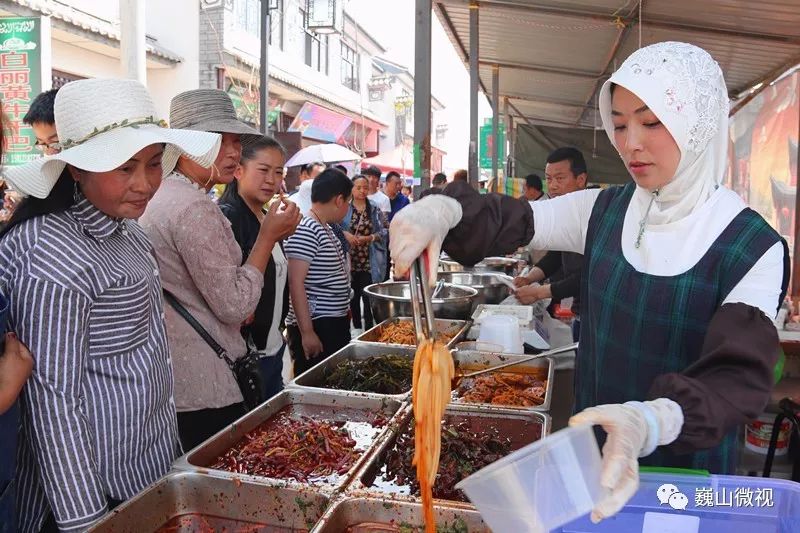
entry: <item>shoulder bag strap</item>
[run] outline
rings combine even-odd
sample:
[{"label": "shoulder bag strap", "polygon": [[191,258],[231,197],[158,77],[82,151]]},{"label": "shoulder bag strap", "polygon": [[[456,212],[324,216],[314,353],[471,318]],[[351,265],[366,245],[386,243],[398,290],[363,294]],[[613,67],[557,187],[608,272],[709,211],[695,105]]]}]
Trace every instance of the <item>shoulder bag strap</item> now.
[{"label": "shoulder bag strap", "polygon": [[175,297],[172,293],[165,289],[163,291],[166,300],[189,324],[203,339],[212,349],[216,355],[225,361],[229,367],[233,368],[233,362],[230,358],[227,353],[191,314]]}]

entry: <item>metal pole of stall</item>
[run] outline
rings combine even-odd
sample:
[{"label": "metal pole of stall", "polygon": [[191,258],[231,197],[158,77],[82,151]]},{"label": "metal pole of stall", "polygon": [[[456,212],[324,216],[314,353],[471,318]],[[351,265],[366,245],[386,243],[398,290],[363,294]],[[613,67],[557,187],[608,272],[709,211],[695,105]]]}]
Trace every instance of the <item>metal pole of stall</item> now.
[{"label": "metal pole of stall", "polygon": [[270,26],[270,0],[260,0],[260,10],[261,44],[260,63],[259,72],[260,76],[259,95],[259,128],[262,134],[266,135],[268,132],[268,123],[269,85],[268,54]]},{"label": "metal pole of stall", "polygon": [[431,151],[431,66],[432,4],[432,0],[416,0],[415,60],[414,93],[414,176],[421,179],[420,186],[414,188],[415,197],[419,199],[419,194],[430,187]]},{"label": "metal pole of stall", "polygon": [[477,188],[479,183],[478,153],[479,149],[478,128],[478,103],[479,71],[479,6],[477,2],[470,2],[469,29],[469,57],[470,91],[470,137],[468,171],[469,180],[472,185]]},{"label": "metal pole of stall", "polygon": [[121,57],[124,73],[127,78],[138,80],[142,85],[147,85],[145,16],[145,0],[121,0],[119,4],[120,20],[120,41]]},{"label": "metal pole of stall", "polygon": [[493,110],[492,123],[492,185],[491,192],[499,192],[499,167],[498,163],[499,149],[499,116],[500,112],[499,103],[499,65],[494,65],[492,71],[492,106]]},{"label": "metal pole of stall", "polygon": [[510,110],[509,99],[506,95],[504,98],[503,112],[506,136],[509,146],[508,150],[506,152],[506,160],[502,162],[505,176],[506,179],[513,177],[512,167],[511,163],[513,155],[512,148],[513,139],[512,118],[510,115]]}]

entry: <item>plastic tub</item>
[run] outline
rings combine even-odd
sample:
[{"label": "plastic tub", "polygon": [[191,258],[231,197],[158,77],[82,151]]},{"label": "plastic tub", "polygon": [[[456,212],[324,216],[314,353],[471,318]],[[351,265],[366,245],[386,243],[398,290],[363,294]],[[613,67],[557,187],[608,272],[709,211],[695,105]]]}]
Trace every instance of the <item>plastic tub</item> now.
[{"label": "plastic tub", "polygon": [[523,533],[541,533],[559,527],[589,512],[603,493],[600,484],[601,457],[592,427],[587,424],[562,430],[542,440],[527,446],[484,468],[458,483],[456,487],[464,491],[493,531]]},{"label": "plastic tub", "polygon": [[[701,476],[674,474],[642,474],[638,491],[621,512],[596,524],[592,524],[587,515],[558,528],[552,533],[657,533],[668,532],[691,533],[793,533],[800,532],[800,483],[759,477],[724,476],[719,475]],[[677,496],[662,503],[664,494],[673,490],[671,486],[667,492],[660,490],[665,485],[672,485],[685,496],[685,500]],[[682,509],[684,500],[687,508]]]},{"label": "plastic tub", "polygon": [[480,330],[479,342],[493,344],[502,345],[504,353],[523,353],[523,344],[521,339],[520,330],[517,320],[513,316],[505,315],[493,315],[484,318]]}]

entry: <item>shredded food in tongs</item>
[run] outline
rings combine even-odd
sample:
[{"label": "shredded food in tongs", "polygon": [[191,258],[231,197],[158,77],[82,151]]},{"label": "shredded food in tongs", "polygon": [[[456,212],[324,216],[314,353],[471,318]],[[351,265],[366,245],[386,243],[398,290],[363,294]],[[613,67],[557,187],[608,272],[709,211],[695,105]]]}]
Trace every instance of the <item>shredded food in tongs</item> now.
[{"label": "shredded food in tongs", "polygon": [[[414,323],[418,344],[414,360],[412,394],[412,400],[415,423],[415,446],[413,464],[415,465],[423,504],[425,528],[426,533],[436,533],[436,525],[433,509],[432,489],[438,471],[441,447],[442,418],[451,396],[451,384],[455,371],[453,359],[444,344],[434,340],[434,318],[425,260],[418,260],[412,265],[410,284]],[[424,321],[422,316],[423,308],[425,315]]]}]

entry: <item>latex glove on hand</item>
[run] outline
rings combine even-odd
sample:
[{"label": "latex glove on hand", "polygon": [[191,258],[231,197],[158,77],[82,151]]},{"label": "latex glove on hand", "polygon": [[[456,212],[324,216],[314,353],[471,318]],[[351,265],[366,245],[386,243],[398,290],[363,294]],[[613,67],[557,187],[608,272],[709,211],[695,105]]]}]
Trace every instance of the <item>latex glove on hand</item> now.
[{"label": "latex glove on hand", "polygon": [[397,212],[390,225],[390,251],[395,267],[395,276],[400,277],[405,276],[413,262],[427,250],[429,281],[431,288],[436,284],[438,264],[442,244],[448,232],[459,223],[462,217],[462,208],[456,200],[441,194],[435,194],[418,200]]},{"label": "latex glove on hand", "polygon": [[608,492],[592,511],[591,520],[596,523],[619,512],[636,492],[639,486],[638,458],[650,455],[657,446],[670,444],[679,436],[684,422],[683,412],[680,406],[671,399],[661,398],[652,401],[642,402],[628,402],[624,404],[611,404],[588,408],[569,419],[569,426],[584,424],[601,425],[608,435],[602,451],[602,463],[601,484]]}]

